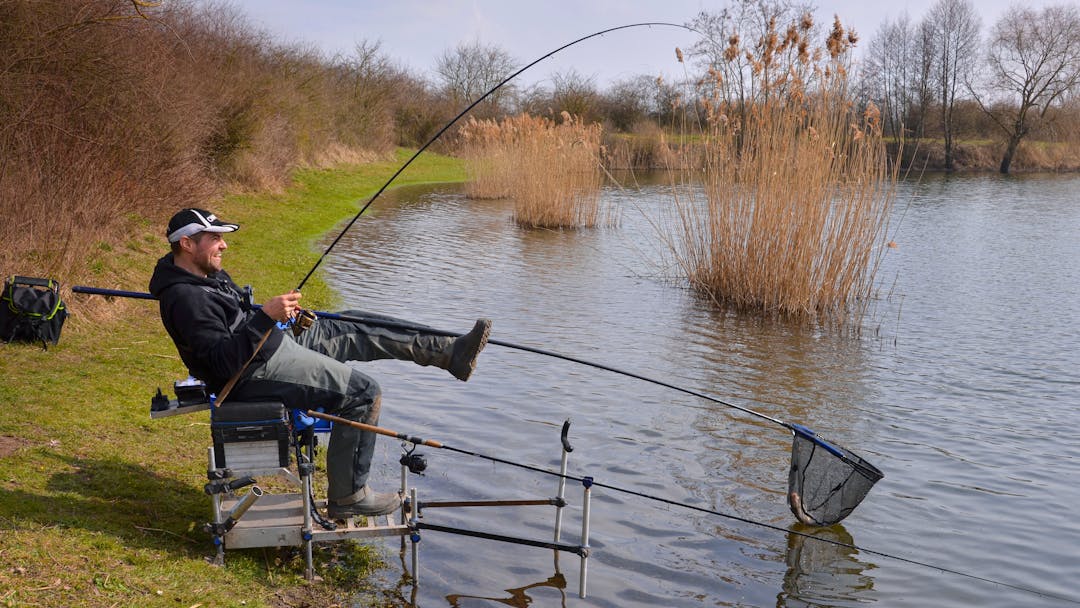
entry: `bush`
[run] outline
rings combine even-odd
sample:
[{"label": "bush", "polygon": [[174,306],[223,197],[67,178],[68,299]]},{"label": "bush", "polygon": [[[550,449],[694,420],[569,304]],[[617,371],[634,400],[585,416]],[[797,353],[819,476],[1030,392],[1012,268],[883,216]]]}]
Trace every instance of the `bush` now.
[{"label": "bush", "polygon": [[355,56],[327,60],[311,49],[275,46],[268,36],[253,29],[238,12],[224,6],[180,0],[148,4],[131,0],[7,0],[0,4],[0,146],[5,152],[0,164],[0,236],[7,245],[0,254],[0,268],[6,273],[78,277],[90,267],[86,252],[95,243],[120,238],[136,219],[159,225],[178,208],[195,205],[209,207],[224,187],[254,190],[282,189],[295,167],[388,153],[396,143],[398,97],[413,79],[383,58],[376,45],[359,44]]}]

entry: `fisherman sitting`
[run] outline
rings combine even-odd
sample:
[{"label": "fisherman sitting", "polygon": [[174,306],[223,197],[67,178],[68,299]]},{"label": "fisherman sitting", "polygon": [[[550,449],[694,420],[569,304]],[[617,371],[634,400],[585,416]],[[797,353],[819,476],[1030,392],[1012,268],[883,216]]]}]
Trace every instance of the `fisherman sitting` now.
[{"label": "fisherman sitting", "polygon": [[[275,322],[286,323],[297,316],[301,294],[296,291],[272,297],[257,311],[222,267],[222,254],[227,246],[222,234],[240,229],[237,224],[225,223],[206,210],[191,208],[175,213],[166,229],[172,252],[159,259],[148,288],[159,301],[162,321],[192,375],[205,381],[210,391],[219,394],[234,376],[240,375],[228,394],[228,400],[281,400],[288,408],[319,409],[355,421],[375,425],[379,418],[381,390],[374,380],[344,362],[394,358],[445,369],[464,382],[475,368],[477,356],[487,343],[492,321],[480,318],[468,334],[454,339],[419,330],[390,329],[349,321],[322,319],[298,336],[281,330]],[[367,484],[376,435],[344,425],[334,425],[327,452],[328,508],[330,518],[343,519],[353,515],[378,515],[393,512],[401,504],[398,494],[375,492]],[[349,317],[364,313],[346,312]]]}]

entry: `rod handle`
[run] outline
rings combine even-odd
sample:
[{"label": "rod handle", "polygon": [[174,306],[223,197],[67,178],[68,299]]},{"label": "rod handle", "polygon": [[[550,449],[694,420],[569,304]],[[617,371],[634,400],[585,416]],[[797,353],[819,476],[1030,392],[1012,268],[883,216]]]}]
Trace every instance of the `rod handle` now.
[{"label": "rod handle", "polygon": [[418,445],[422,445],[434,448],[444,448],[444,444],[438,441],[420,438],[401,433],[385,428],[358,422],[340,417],[308,409],[307,414],[313,417],[356,428],[366,431],[395,438]]}]

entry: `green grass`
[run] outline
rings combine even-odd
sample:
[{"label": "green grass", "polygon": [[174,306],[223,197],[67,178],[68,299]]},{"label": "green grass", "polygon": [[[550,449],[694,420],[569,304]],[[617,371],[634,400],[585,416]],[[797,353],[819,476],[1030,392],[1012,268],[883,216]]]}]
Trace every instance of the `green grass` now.
[{"label": "green grass", "polygon": [[[320,551],[327,582],[309,585],[302,579],[302,561],[295,553],[261,549],[228,552],[226,569],[214,567],[205,560],[214,553],[208,536],[200,528],[209,516],[209,499],[204,493],[208,420],[206,413],[150,421],[149,400],[157,386],[170,392],[172,382],[187,375],[150,301],[68,297],[71,314],[58,345],[45,350],[29,344],[0,345],[0,606],[243,606],[328,605],[333,598],[355,593],[366,584],[364,578],[379,563],[378,552],[370,547],[330,548]],[[238,282],[255,285],[257,301],[294,288],[322,252],[312,245],[328,231],[339,230],[395,171],[409,152],[399,151],[395,160],[339,169],[298,171],[294,186],[283,194],[230,196],[212,209],[243,228],[230,236],[225,266]],[[144,292],[155,260],[167,250],[160,228],[134,216],[127,242],[103,243],[87,252],[97,285]],[[424,154],[394,185],[464,180],[464,171],[455,159]],[[337,303],[334,293],[317,274],[305,287],[304,305],[316,309]],[[377,201],[367,213],[378,213]]]}]

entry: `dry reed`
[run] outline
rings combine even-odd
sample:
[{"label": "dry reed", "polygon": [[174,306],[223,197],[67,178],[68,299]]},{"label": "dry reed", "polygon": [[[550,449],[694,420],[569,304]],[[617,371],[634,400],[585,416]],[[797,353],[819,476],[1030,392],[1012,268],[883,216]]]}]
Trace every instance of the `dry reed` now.
[{"label": "dry reed", "polygon": [[466,186],[467,195],[473,198],[511,198],[515,201],[514,219],[520,226],[549,228],[592,227],[612,223],[612,217],[603,210],[599,197],[603,177],[600,162],[601,127],[595,124],[588,125],[564,112],[561,123],[525,114],[501,120],[471,120],[462,128],[463,154],[470,179]]},{"label": "dry reed", "polygon": [[874,287],[874,277],[885,245],[887,224],[898,174],[888,165],[878,111],[871,105],[861,112],[853,105],[842,60],[846,48],[835,28],[826,61],[808,72],[814,80],[802,81],[795,70],[781,71],[783,94],[777,94],[776,83],[764,83],[762,97],[751,100],[714,99],[706,109],[709,127],[703,203],[680,197],[672,241],[677,263],[693,288],[717,301],[735,308],[831,322],[861,319]]}]

